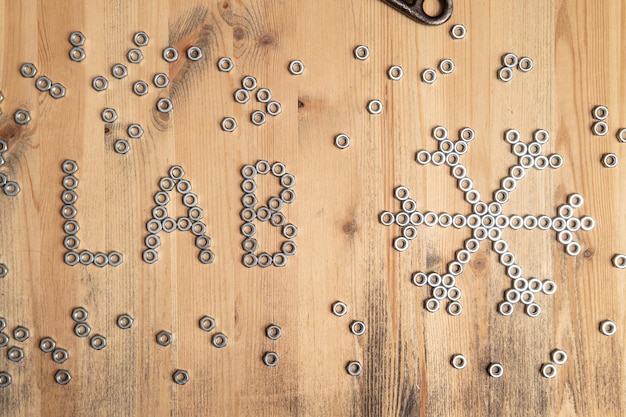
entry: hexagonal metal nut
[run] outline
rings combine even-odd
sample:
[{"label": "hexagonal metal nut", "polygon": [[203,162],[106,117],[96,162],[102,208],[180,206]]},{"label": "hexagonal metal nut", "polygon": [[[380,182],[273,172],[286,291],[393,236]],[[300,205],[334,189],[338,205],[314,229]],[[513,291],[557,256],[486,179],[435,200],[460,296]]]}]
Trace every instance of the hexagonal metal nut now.
[{"label": "hexagonal metal nut", "polygon": [[67,351],[66,350],[61,348],[56,348],[52,353],[52,358],[55,363],[61,364],[65,362],[69,359],[69,355]]},{"label": "hexagonal metal nut", "polygon": [[28,329],[22,326],[19,326],[14,329],[13,334],[14,339],[19,342],[23,342],[29,339],[30,335],[30,333]]},{"label": "hexagonal metal nut", "polygon": [[157,334],[156,339],[157,343],[162,346],[167,346],[171,344],[172,342],[172,334],[166,331],[162,331]]},{"label": "hexagonal metal nut", "polygon": [[56,372],[55,376],[55,380],[58,384],[63,385],[65,385],[69,383],[71,379],[71,375],[69,371],[67,370],[60,370]]},{"label": "hexagonal metal nut", "polygon": [[4,333],[0,333],[0,348],[4,348],[4,347],[8,346],[9,342],[9,337],[8,335]]},{"label": "hexagonal metal nut", "polygon": [[[0,278],[5,278],[8,272],[8,269],[5,264],[0,264]],[[0,330],[2,330],[1,324],[0,326]],[[2,320],[4,320],[3,318]]]},{"label": "hexagonal metal nut", "polygon": [[0,331],[4,330],[7,327],[7,323],[5,318],[4,317],[0,317]]},{"label": "hexagonal metal nut", "polygon": [[189,380],[189,374],[187,371],[183,370],[177,370],[173,375],[173,379],[176,384],[182,385],[186,384]]},{"label": "hexagonal metal nut", "polygon": [[18,347],[13,347],[8,350],[7,355],[8,359],[14,362],[18,362],[22,360],[24,357],[24,352],[22,348]]},{"label": "hexagonal metal nut", "polygon": [[60,99],[66,95],[66,88],[61,84],[59,83],[55,83],[51,85],[49,92],[50,96],[51,96],[56,99]]}]

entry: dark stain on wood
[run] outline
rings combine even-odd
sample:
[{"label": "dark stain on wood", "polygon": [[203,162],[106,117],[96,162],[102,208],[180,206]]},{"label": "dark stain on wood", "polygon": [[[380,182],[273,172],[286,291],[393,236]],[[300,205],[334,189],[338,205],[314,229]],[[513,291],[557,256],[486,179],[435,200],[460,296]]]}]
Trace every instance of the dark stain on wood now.
[{"label": "dark stain on wood", "polygon": [[298,100],[298,108],[303,108],[304,106],[304,102],[302,100]]},{"label": "dark stain on wood", "polygon": [[233,38],[238,41],[242,41],[245,37],[246,33],[243,27],[239,26],[238,26],[233,29]]},{"label": "dark stain on wood", "polygon": [[487,265],[487,261],[485,255],[481,253],[479,253],[474,255],[474,259],[471,262],[471,267],[475,270],[479,271],[483,271],[486,267]]},{"label": "dark stain on wood", "polygon": [[355,221],[351,220],[352,221],[348,221],[343,225],[342,229],[345,234],[351,237],[353,237],[356,232],[358,231],[358,227]]},{"label": "dark stain on wood", "polygon": [[275,37],[270,33],[265,33],[261,35],[260,35],[257,40],[258,45],[264,47],[270,47],[274,48],[277,47],[277,42]]}]

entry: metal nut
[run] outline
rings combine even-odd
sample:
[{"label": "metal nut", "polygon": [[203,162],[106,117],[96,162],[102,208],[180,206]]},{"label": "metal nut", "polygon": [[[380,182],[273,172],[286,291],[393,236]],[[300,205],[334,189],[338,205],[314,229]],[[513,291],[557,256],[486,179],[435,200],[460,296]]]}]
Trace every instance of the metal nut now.
[{"label": "metal nut", "polygon": [[29,330],[25,327],[21,326],[19,326],[14,329],[13,334],[14,339],[19,342],[23,342],[29,339],[30,335],[30,334]]},{"label": "metal nut", "polygon": [[13,347],[8,350],[7,355],[8,359],[13,362],[17,362],[21,361],[24,357],[24,352],[22,348],[18,347]]},{"label": "metal nut", "polygon": [[171,344],[172,342],[172,334],[166,331],[162,331],[157,334],[156,339],[157,343],[162,346],[167,346]]},{"label": "metal nut", "polygon": [[176,384],[181,385],[182,385],[186,384],[189,380],[190,379],[189,374],[186,370],[182,370],[178,369],[173,375],[173,380]]}]

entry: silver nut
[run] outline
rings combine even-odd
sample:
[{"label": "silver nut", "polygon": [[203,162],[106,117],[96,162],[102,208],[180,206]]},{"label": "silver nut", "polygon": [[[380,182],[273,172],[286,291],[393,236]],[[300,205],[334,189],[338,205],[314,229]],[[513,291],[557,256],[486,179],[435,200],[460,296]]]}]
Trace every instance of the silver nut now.
[{"label": "silver nut", "polygon": [[133,40],[135,44],[139,47],[147,46],[149,42],[149,37],[147,33],[142,31],[139,31],[134,34]]},{"label": "silver nut", "polygon": [[186,384],[189,380],[190,379],[189,374],[186,370],[177,370],[173,375],[173,380],[176,384],[181,385],[182,385]]},{"label": "silver nut", "polygon": [[40,340],[40,349],[45,353],[49,353],[53,351],[56,347],[56,342],[51,338],[47,337]]},{"label": "silver nut", "polygon": [[133,91],[136,95],[141,96],[145,95],[148,93],[149,89],[148,85],[146,82],[142,81],[138,81],[133,84]]},{"label": "silver nut", "polygon": [[215,319],[209,316],[205,316],[200,319],[199,323],[199,327],[203,330],[207,332],[209,332],[215,328]]},{"label": "silver nut", "polygon": [[53,83],[50,88],[49,93],[53,98],[58,99],[63,98],[66,94],[66,89],[62,84],[58,83]]},{"label": "silver nut", "polygon": [[96,350],[101,350],[105,348],[107,344],[106,339],[104,336],[100,335],[95,335],[91,338],[90,343],[91,347]]},{"label": "silver nut", "polygon": [[131,328],[134,322],[134,320],[130,315],[126,314],[123,314],[117,317],[117,324],[119,328],[126,330]]},{"label": "silver nut", "polygon": [[37,89],[42,92],[45,92],[49,90],[52,84],[52,82],[49,78],[45,76],[40,76],[42,77],[38,77],[35,83]]},{"label": "silver nut", "polygon": [[362,372],[363,368],[360,362],[356,361],[350,361],[346,366],[346,370],[350,376],[359,376]]},{"label": "silver nut", "polygon": [[81,47],[75,47],[70,50],[69,55],[70,59],[75,62],[81,62],[86,58],[86,54],[83,48]]},{"label": "silver nut", "polygon": [[75,335],[82,338],[87,337],[88,337],[91,331],[91,330],[90,326],[86,323],[85,323],[80,322],[75,325],[74,330]]},{"label": "silver nut", "polygon": [[23,77],[28,78],[32,78],[36,75],[37,71],[37,69],[34,64],[30,63],[24,63],[21,67],[20,71]]},{"label": "silver nut", "polygon": [[112,76],[118,79],[122,79],[128,75],[128,71],[126,66],[122,64],[115,64],[112,68],[111,70]]},{"label": "silver nut", "polygon": [[84,45],[85,41],[85,36],[79,31],[75,31],[70,34],[69,38],[69,42],[74,46],[80,46]]},{"label": "silver nut", "polygon": [[0,333],[0,348],[4,348],[4,347],[8,346],[9,342],[9,336],[3,333]]},{"label": "silver nut", "polygon": [[112,108],[105,108],[101,113],[101,117],[104,122],[108,123],[112,123],[116,121],[117,119],[117,112]]},{"label": "silver nut", "polygon": [[171,63],[171,62],[175,62],[178,58],[178,52],[175,48],[171,47],[166,47],[163,51],[162,55],[164,60]]},{"label": "silver nut", "polygon": [[156,88],[164,88],[168,86],[169,82],[169,77],[164,73],[158,73],[154,75],[153,82]]},{"label": "silver nut", "polygon": [[59,370],[55,375],[55,380],[58,384],[62,385],[66,385],[70,382],[71,378],[70,372],[67,370]]},{"label": "silver nut", "polygon": [[7,355],[8,359],[13,362],[17,362],[21,361],[24,357],[24,352],[22,348],[18,347],[13,347],[8,350]]},{"label": "silver nut", "polygon": [[73,309],[71,316],[74,321],[78,323],[81,323],[86,321],[88,317],[88,312],[85,308],[81,307],[78,307]]},{"label": "silver nut", "polygon": [[0,317],[0,331],[4,330],[7,326],[6,319],[4,317]]},{"label": "silver nut", "polygon": [[274,367],[278,365],[280,359],[278,355],[274,352],[266,352],[263,357],[263,361],[265,365],[272,367]]},{"label": "silver nut", "polygon": [[158,111],[163,113],[167,113],[171,112],[173,108],[173,104],[171,100],[168,98],[162,98],[157,101],[157,106],[156,106]]},{"label": "silver nut", "polygon": [[69,356],[68,352],[64,349],[60,348],[58,348],[53,351],[52,356],[53,361],[56,363],[62,364],[68,360]]},{"label": "silver nut", "polygon": [[97,76],[93,78],[92,82],[92,86],[94,90],[99,91],[103,91],[107,89],[108,87],[108,81],[105,77],[101,76]]},{"label": "silver nut", "polygon": [[135,139],[141,138],[144,132],[142,127],[138,124],[130,124],[127,129],[128,136]]},{"label": "silver nut", "polygon": [[172,334],[166,331],[162,331],[157,334],[156,339],[157,343],[162,346],[167,346],[171,344],[172,342]]},{"label": "silver nut", "polygon": [[14,339],[19,342],[23,342],[29,339],[30,335],[30,334],[29,330],[25,327],[21,326],[19,326],[14,329],[13,334]]},{"label": "silver nut", "polygon": [[212,343],[215,347],[220,348],[224,348],[227,344],[228,340],[226,335],[222,333],[216,333],[213,337],[212,339]]},{"label": "silver nut", "polygon": [[30,122],[31,118],[29,112],[25,110],[20,110],[15,111],[14,118],[15,122],[21,125],[24,125]]},{"label": "silver nut", "polygon": [[282,330],[280,326],[276,325],[271,325],[267,327],[265,332],[267,337],[272,340],[276,340],[280,338],[282,335]]},{"label": "silver nut", "polygon": [[12,378],[10,374],[6,372],[0,372],[0,388],[5,388],[12,384]]},{"label": "silver nut", "polygon": [[129,50],[127,54],[127,58],[130,63],[136,64],[140,63],[143,59],[143,53],[138,49],[134,48]]},{"label": "silver nut", "polygon": [[188,59],[193,61],[197,61],[201,59],[203,55],[202,56],[202,52],[200,48],[196,46],[191,46],[191,47],[187,49],[186,54]]}]

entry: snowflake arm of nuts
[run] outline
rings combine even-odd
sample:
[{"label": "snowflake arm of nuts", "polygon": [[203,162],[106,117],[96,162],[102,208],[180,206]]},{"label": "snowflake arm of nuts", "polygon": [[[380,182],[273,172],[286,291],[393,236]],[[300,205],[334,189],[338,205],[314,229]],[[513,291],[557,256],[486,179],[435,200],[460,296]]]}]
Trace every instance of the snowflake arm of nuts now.
[{"label": "snowflake arm of nuts", "polygon": [[471,260],[472,254],[478,251],[484,239],[491,241],[492,248],[499,256],[499,261],[505,268],[506,274],[511,280],[511,286],[504,294],[504,298],[498,305],[498,311],[505,316],[513,314],[515,304],[522,303],[525,307],[525,313],[534,318],[541,313],[541,308],[534,298],[541,292],[548,295],[554,294],[557,287],[555,281],[524,277],[522,268],[516,261],[516,257],[509,249],[507,241],[502,238],[503,230],[508,228],[513,230],[530,229],[552,230],[568,255],[577,256],[581,251],[581,246],[573,237],[578,230],[589,231],[595,227],[595,220],[590,216],[574,217],[574,211],[582,207],[584,200],[580,194],[570,194],[566,203],[559,206],[554,217],[546,215],[534,216],[506,215],[502,213],[503,206],[509,201],[509,194],[516,189],[517,184],[529,169],[543,170],[547,168],[557,169],[563,165],[563,158],[558,154],[543,155],[543,145],[551,139],[546,130],[536,130],[530,143],[522,143],[520,133],[513,129],[506,131],[504,137],[511,146],[511,152],[519,158],[517,164],[509,169],[509,175],[501,179],[501,187],[493,193],[493,202],[482,201],[480,193],[473,187],[473,181],[467,175],[467,168],[460,164],[460,159],[468,150],[469,144],[474,138],[474,131],[469,128],[460,129],[458,141],[448,140],[448,131],[440,125],[433,130],[433,137],[438,143],[438,150],[433,152],[421,150],[416,153],[416,162],[422,165],[430,164],[448,166],[459,187],[464,193],[465,199],[472,207],[472,213],[468,215],[417,211],[417,203],[410,198],[409,188],[402,186],[395,189],[395,198],[401,202],[401,211],[394,213],[386,211],[379,214],[382,225],[391,226],[395,223],[402,228],[402,234],[393,240],[394,249],[404,251],[416,236],[418,226],[468,228],[473,235],[465,241],[464,247],[456,251],[455,260],[449,263],[444,274],[417,271],[412,276],[412,282],[418,287],[427,286],[431,288],[431,296],[425,302],[425,308],[432,313],[438,311],[442,302],[448,299],[447,310],[450,315],[458,315],[462,312],[461,289],[456,285],[465,265]]}]

